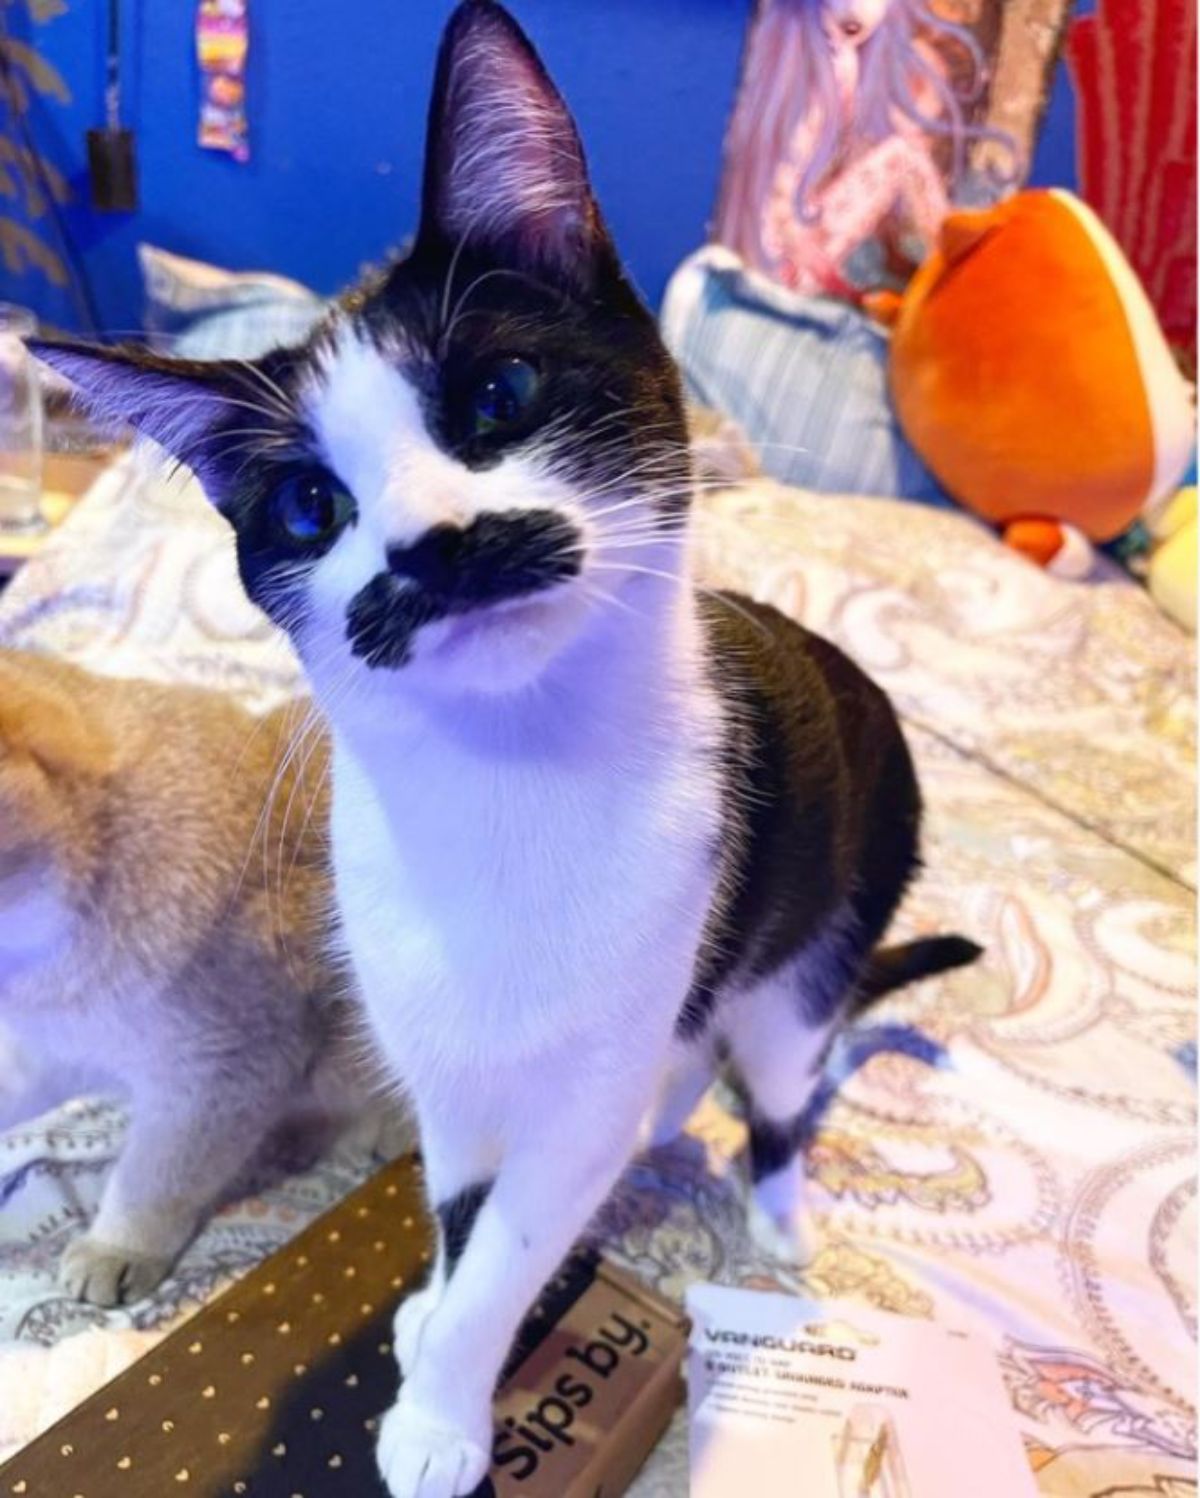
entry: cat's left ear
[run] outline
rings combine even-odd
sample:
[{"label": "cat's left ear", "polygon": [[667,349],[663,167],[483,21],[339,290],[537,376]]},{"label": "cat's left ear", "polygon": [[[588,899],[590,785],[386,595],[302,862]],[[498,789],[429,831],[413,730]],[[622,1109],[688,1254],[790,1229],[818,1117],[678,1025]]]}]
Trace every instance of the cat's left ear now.
[{"label": "cat's left ear", "polygon": [[174,360],[135,346],[99,346],[73,341],[29,339],[26,344],[35,357],[70,381],[83,407],[104,423],[130,425],[194,469],[199,469],[219,426],[228,424],[245,400],[245,375],[240,366],[220,362]]},{"label": "cat's left ear", "polygon": [[465,0],[451,17],[441,44],[428,124],[421,232],[424,239],[436,237],[453,250],[462,242],[484,248],[519,266],[557,274],[580,286],[590,282],[601,257],[614,252],[590,186],[584,154],[573,118],[527,37],[505,9],[491,0]]}]

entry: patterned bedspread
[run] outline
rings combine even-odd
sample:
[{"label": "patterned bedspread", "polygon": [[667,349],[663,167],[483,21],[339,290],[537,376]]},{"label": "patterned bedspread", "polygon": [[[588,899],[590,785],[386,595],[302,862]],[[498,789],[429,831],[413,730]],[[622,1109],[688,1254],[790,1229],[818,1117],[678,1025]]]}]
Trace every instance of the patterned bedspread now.
[{"label": "patterned bedspread", "polygon": [[[682,1142],[635,1163],[597,1228],[612,1254],[673,1295],[697,1278],[842,1296],[976,1330],[996,1349],[1042,1493],[1066,1498],[1177,1498],[1196,1493],[1196,1258],[1194,954],[1194,647],[1137,588],[1115,573],[1087,585],[1060,582],[1029,567],[961,516],[882,500],[818,497],[760,481],[704,499],[697,542],[705,580],[755,593],[837,640],[891,692],[906,721],[928,799],[927,870],[901,912],[905,931],[965,930],[987,945],[983,964],[894,996],[840,1043],[831,1059],[827,1103],[810,1161],[821,1247],[804,1274],[762,1257],[743,1227],[740,1123],[721,1097],[707,1099]],[[298,689],[296,667],[286,647],[239,595],[228,536],[191,485],[167,482],[129,457],[106,475],[56,538],[0,599],[0,641],[60,651],[100,670],[224,685],[262,706]],[[0,1138],[0,1339],[33,1349],[86,1326],[156,1331],[275,1245],[357,1179],[367,1162],[347,1154],[221,1212],[156,1299],[119,1314],[70,1305],[54,1288],[54,1262],[89,1210],[121,1134],[114,1107],[91,1099]],[[678,1420],[634,1488],[640,1498],[686,1494],[685,1431]]]}]

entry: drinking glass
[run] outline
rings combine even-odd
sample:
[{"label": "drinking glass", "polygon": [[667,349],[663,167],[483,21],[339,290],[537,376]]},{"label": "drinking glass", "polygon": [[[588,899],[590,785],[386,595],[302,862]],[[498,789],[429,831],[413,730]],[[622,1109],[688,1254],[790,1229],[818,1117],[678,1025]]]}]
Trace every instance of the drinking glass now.
[{"label": "drinking glass", "polygon": [[43,407],[36,364],[22,340],[36,331],[36,317],[26,309],[0,302],[0,531],[33,531],[44,525],[41,506],[43,447]]}]

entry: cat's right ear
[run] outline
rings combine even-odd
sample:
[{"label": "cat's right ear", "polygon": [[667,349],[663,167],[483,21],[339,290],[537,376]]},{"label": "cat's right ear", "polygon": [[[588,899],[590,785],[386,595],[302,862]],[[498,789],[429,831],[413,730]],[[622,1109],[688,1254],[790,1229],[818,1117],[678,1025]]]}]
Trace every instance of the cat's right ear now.
[{"label": "cat's right ear", "polygon": [[69,380],[81,405],[103,423],[130,425],[183,462],[197,470],[215,433],[247,400],[243,367],[218,361],[182,361],[161,356],[135,346],[98,346],[76,341],[29,339],[26,344],[35,357]]},{"label": "cat's right ear", "polygon": [[493,0],[463,0],[449,20],[440,48],[428,124],[420,237],[434,237],[452,248],[466,242],[520,268],[548,272],[577,285],[587,285],[601,256],[614,253],[591,188],[581,142],[572,115],[525,34],[504,8]]}]

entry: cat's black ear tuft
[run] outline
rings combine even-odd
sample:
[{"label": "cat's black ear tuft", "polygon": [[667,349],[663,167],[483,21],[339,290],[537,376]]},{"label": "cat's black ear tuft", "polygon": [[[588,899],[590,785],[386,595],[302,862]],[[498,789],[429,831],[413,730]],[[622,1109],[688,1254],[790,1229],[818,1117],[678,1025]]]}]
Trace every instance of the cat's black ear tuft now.
[{"label": "cat's black ear tuft", "polygon": [[220,362],[200,363],[168,359],[136,346],[97,346],[75,341],[31,339],[26,342],[34,356],[66,378],[74,388],[80,404],[105,424],[131,426],[161,445],[174,456],[194,467],[214,429],[229,416],[234,377],[232,371]]},{"label": "cat's black ear tuft", "polygon": [[422,231],[456,247],[461,241],[486,247],[521,263],[585,282],[608,239],[589,184],[584,155],[572,116],[526,36],[507,11],[491,0],[465,0],[451,17],[441,44],[430,111],[426,149]]}]

